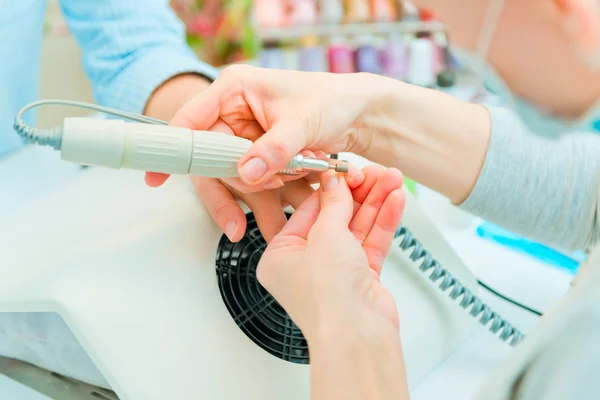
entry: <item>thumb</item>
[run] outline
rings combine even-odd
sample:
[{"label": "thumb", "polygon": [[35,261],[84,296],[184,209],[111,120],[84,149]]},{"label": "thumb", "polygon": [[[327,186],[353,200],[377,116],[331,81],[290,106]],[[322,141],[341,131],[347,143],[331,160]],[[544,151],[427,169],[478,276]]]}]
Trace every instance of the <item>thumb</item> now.
[{"label": "thumb", "polygon": [[337,227],[342,226],[347,228],[352,218],[354,204],[352,194],[347,185],[346,180],[337,173],[333,171],[328,171],[322,175],[320,193],[320,198],[321,210],[317,222],[320,224],[325,224]]},{"label": "thumb", "polygon": [[248,151],[242,158],[238,164],[240,177],[245,183],[252,185],[262,184],[285,167],[290,162],[293,157],[306,147],[307,140],[303,131],[298,129],[298,126],[292,123],[276,123],[268,131],[255,141]]}]

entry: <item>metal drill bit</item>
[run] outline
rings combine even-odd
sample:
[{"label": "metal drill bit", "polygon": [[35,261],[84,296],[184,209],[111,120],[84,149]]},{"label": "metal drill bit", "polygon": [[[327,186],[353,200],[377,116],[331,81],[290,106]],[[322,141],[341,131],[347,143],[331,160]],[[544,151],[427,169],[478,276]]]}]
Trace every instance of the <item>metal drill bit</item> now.
[{"label": "metal drill bit", "polygon": [[284,169],[279,172],[279,174],[286,175],[297,175],[304,172],[325,172],[331,169],[339,173],[347,173],[349,169],[348,165],[342,164],[330,164],[329,161],[320,159],[305,157],[299,153],[292,159]]},{"label": "metal drill bit", "polygon": [[349,166],[345,164],[336,164],[334,165],[330,165],[330,169],[334,169],[336,172],[341,173],[348,173],[349,171]]}]

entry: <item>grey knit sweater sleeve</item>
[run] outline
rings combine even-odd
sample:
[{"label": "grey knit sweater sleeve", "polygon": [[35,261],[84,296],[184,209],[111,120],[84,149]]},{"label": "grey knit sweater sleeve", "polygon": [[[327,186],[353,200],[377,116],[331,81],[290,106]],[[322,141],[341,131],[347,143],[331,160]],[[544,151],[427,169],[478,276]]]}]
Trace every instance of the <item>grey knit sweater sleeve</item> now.
[{"label": "grey knit sweater sleeve", "polygon": [[573,133],[551,138],[529,132],[513,112],[504,108],[487,106],[492,120],[492,132],[489,147],[483,167],[475,187],[470,195],[461,206],[465,210],[522,235],[549,245],[566,250],[578,250],[590,248],[600,240],[600,135],[592,133]]}]

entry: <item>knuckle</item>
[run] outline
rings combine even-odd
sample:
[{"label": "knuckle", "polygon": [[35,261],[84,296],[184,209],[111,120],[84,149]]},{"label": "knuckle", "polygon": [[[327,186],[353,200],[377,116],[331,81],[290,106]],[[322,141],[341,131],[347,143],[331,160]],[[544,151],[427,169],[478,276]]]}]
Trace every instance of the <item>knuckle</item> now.
[{"label": "knuckle", "polygon": [[357,240],[361,243],[361,246],[363,244],[366,238],[368,233],[366,230],[367,229],[357,228],[353,228],[352,231]]},{"label": "knuckle", "polygon": [[290,152],[288,146],[282,142],[278,140],[272,140],[271,143],[270,150],[275,160],[280,161],[287,161],[293,156]]},{"label": "knuckle", "polygon": [[324,206],[329,207],[342,207],[346,206],[347,201],[348,200],[338,196],[327,196],[321,199],[321,201]]},{"label": "knuckle", "polygon": [[363,249],[366,253],[370,255],[370,258],[375,260],[378,262],[385,259],[389,251],[389,247],[385,248],[381,248],[380,246],[372,245],[365,245],[364,244]]},{"label": "knuckle", "polygon": [[252,67],[248,65],[242,64],[236,64],[225,67],[220,73],[219,76],[225,79],[235,79],[240,78],[246,75]]},{"label": "knuckle", "polygon": [[206,178],[195,176],[190,176],[190,180],[192,184],[195,189],[197,195],[200,200],[204,201],[213,197],[211,194],[214,188],[213,186],[214,180],[210,178]]},{"label": "knuckle", "polygon": [[223,199],[217,199],[206,206],[209,212],[215,221],[225,220],[226,216],[231,213],[231,204],[229,200]]}]

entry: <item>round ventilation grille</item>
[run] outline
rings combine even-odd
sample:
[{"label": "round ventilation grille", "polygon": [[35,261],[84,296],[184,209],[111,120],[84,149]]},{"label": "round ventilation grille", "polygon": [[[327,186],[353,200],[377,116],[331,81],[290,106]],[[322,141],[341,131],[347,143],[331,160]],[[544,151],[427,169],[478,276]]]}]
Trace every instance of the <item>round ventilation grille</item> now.
[{"label": "round ventilation grille", "polygon": [[247,229],[244,237],[239,243],[232,243],[224,234],[219,242],[216,260],[216,272],[220,291],[224,302],[229,312],[240,329],[255,343],[269,353],[284,360],[300,364],[309,364],[308,345],[300,330],[293,322],[283,308],[277,302],[259,283],[256,276],[256,269],[260,259],[267,245],[258,228],[254,216],[250,212],[247,216]]}]

